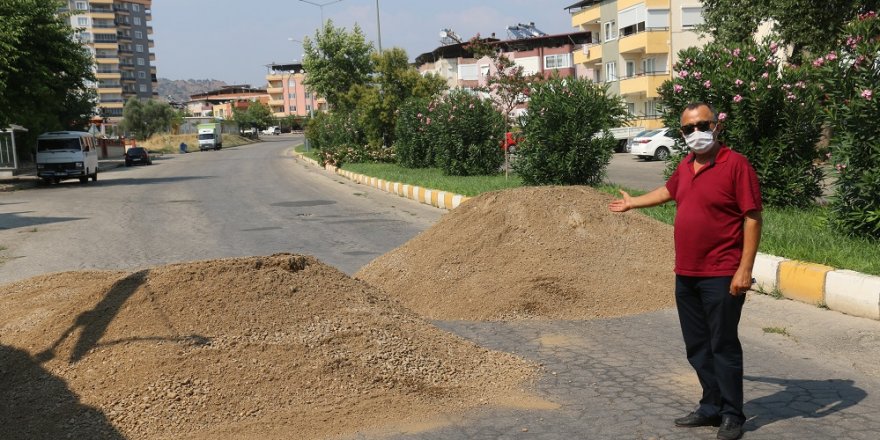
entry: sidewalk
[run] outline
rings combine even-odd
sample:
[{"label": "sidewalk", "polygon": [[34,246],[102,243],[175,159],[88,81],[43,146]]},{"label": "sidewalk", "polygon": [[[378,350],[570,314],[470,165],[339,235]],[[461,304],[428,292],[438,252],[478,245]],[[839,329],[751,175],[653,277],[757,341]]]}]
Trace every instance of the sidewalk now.
[{"label": "sidewalk", "polygon": [[[858,317],[880,320],[880,277],[847,270],[839,270],[832,267],[783,258],[767,254],[759,253],[756,260],[753,275],[757,282],[755,288],[764,293],[780,295],[784,297]],[[466,201],[468,197],[439,190],[423,188],[398,182],[392,182],[343,170],[328,164],[325,169],[330,172],[347,178],[358,183],[442,209],[453,209]],[[317,161],[306,157],[301,153],[293,152],[296,159],[321,167]]]},{"label": "sidewalk", "polygon": [[[40,182],[36,175],[36,168],[23,169],[18,175],[10,177],[0,177],[0,192],[5,192],[21,190],[36,187]],[[111,159],[99,160],[98,171],[101,172],[116,168],[123,167],[125,163],[124,159]]]}]

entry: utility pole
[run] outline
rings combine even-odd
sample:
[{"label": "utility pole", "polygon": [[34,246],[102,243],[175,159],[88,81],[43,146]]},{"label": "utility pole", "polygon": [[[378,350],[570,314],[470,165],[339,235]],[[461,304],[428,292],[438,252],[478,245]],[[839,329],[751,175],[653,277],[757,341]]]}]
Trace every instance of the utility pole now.
[{"label": "utility pole", "polygon": [[379,6],[379,0],[376,0],[376,15],[377,23],[378,43],[378,47],[380,55],[384,51],[382,50],[381,29],[380,19]]}]

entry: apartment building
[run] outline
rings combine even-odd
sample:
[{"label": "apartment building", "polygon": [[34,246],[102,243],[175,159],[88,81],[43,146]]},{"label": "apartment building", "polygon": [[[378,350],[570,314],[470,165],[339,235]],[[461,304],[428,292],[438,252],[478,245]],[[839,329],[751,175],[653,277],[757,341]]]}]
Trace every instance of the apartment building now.
[{"label": "apartment building", "polygon": [[306,74],[301,63],[292,63],[280,64],[272,63],[267,66],[268,72],[266,77],[267,83],[267,91],[269,95],[269,106],[274,116],[279,117],[311,115],[315,111],[325,111],[327,107],[326,100],[307,91],[304,82]]},{"label": "apartment building", "polygon": [[694,30],[696,26],[703,23],[702,6],[700,0],[587,0],[578,2],[566,8],[571,14],[573,27],[591,33],[595,38],[574,53],[574,62],[591,71],[592,80],[609,84],[609,92],[623,97],[631,114],[637,117],[633,125],[648,128],[659,128],[663,125],[659,113],[657,88],[665,81],[672,78],[672,65],[678,60],[677,53],[687,47],[704,45],[707,41],[701,38]]},{"label": "apartment building", "polygon": [[[482,39],[483,42],[495,48],[523,69],[526,75],[538,74],[546,78],[556,75],[563,77],[592,75],[587,66],[575,64],[571,54],[578,47],[591,41],[593,37],[590,31],[586,31],[557,35],[548,35],[538,31],[531,25],[517,25],[517,28],[527,29],[527,33],[516,33],[513,38],[502,40],[493,37]],[[487,85],[487,79],[497,71],[488,57],[476,58],[467,48],[468,42],[455,42],[438,47],[432,51],[419,55],[414,62],[421,74],[432,73],[438,75],[446,80],[449,87],[470,89]]]},{"label": "apartment building", "polygon": [[79,30],[78,38],[89,50],[95,59],[95,71],[97,80],[94,85],[98,96],[98,114],[112,123],[120,119],[125,101],[132,97],[147,99],[158,96],[156,70],[153,64],[155,57],[153,51],[154,43],[151,37],[154,29],[148,24],[152,21],[151,0],[68,0],[67,10],[72,12],[70,19],[73,27]]},{"label": "apartment building", "polygon": [[223,86],[219,89],[192,95],[186,106],[191,115],[202,117],[213,117],[225,119],[232,119],[235,108],[245,109],[252,103],[259,102],[266,105],[270,98],[266,90],[252,87],[248,84]]}]

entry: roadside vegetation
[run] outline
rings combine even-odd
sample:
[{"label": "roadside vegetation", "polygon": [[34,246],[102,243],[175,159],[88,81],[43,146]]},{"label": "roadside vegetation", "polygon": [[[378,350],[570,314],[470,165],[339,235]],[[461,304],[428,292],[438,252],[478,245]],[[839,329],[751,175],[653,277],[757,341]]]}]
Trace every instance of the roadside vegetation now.
[{"label": "roadside vegetation", "polygon": [[[725,127],[721,139],[750,159],[761,181],[765,207],[765,226],[761,252],[880,276],[880,131],[880,100],[877,96],[877,66],[880,62],[880,21],[872,11],[877,2],[846,2],[839,5],[793,8],[790,0],[749,1],[734,8],[727,2],[707,0],[705,33],[714,38],[707,47],[682,49],[672,79],[659,88],[663,120],[676,136],[680,112],[687,103],[702,101],[712,103]],[[435,87],[431,77],[394,90],[394,100],[378,92],[395,78],[411,77],[415,70],[403,65],[375,70],[380,60],[357,29],[351,34],[328,23],[316,37],[304,60],[315,82],[309,86],[328,98],[331,112],[315,117],[305,131],[320,161],[374,177],[468,195],[524,185],[586,184],[617,195],[617,188],[602,184],[614,144],[603,133],[628,121],[621,99],[606,96],[604,85],[582,80],[529,77],[485,41],[474,37],[467,48],[480,63],[490,62],[495,66],[484,90],[491,95]],[[783,24],[764,41],[754,41],[755,30],[769,16]],[[644,210],[645,214],[671,225],[676,207],[670,205]],[[515,132],[517,160],[508,168],[505,132]],[[828,204],[818,204],[823,181],[835,180],[835,191]],[[344,82],[325,69],[349,68]],[[524,117],[512,118],[512,110],[529,103]],[[344,48],[345,57],[332,57],[327,48]],[[382,108],[382,124],[368,116]],[[682,155],[670,159],[668,173],[678,164]],[[345,59],[346,66],[330,66],[338,58]],[[816,39],[816,29],[832,31]],[[513,172],[505,179],[504,170]]]}]

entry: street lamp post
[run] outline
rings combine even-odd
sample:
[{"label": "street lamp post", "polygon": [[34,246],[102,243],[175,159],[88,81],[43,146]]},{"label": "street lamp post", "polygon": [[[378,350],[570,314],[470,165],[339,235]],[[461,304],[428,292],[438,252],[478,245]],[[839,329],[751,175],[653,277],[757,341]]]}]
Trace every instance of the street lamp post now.
[{"label": "street lamp post", "polygon": [[321,25],[323,28],[324,22],[324,20],[323,7],[331,5],[342,1],[344,0],[337,0],[327,1],[323,3],[319,3],[308,0],[299,0],[299,1],[319,7],[321,12]]},{"label": "street lamp post", "polygon": [[377,25],[378,45],[379,53],[381,54],[383,50],[382,49],[381,32],[381,28],[379,10],[379,0],[376,0],[376,13]]}]

